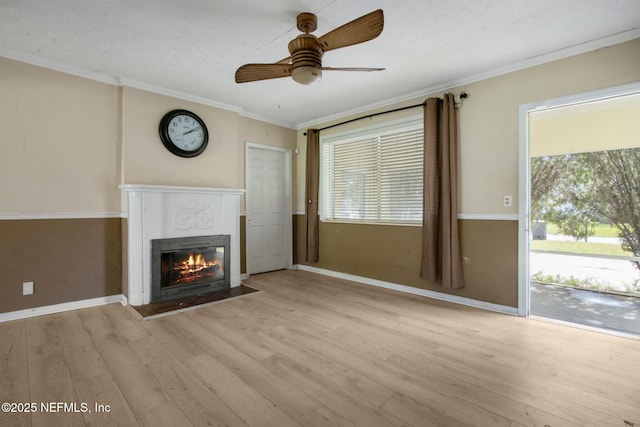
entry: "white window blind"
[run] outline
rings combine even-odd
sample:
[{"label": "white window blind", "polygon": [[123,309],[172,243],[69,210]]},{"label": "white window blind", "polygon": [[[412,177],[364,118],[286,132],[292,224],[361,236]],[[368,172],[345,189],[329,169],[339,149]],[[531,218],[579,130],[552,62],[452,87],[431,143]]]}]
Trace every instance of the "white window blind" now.
[{"label": "white window blind", "polygon": [[414,119],[391,125],[382,126],[354,135],[333,136],[321,142],[321,219],[326,220],[338,220],[390,223],[419,223],[422,219],[423,147],[423,132],[422,119]]}]

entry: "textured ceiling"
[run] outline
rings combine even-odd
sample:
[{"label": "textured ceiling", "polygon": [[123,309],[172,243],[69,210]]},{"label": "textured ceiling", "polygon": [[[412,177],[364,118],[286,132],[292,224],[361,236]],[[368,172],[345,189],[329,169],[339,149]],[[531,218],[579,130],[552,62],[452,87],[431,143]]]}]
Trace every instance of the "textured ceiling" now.
[{"label": "textured ceiling", "polygon": [[[640,37],[640,0],[391,0],[192,0],[95,0],[0,0],[0,55],[78,74],[197,99],[237,111],[245,115],[295,128],[301,127],[339,115],[416,96],[489,75],[578,53]],[[252,62],[274,62],[288,56],[287,43],[299,33],[295,26],[296,14],[310,11],[318,16],[318,36],[378,8],[384,9],[385,25],[382,35],[371,42],[327,52],[322,65],[334,67],[385,67],[386,71],[369,73],[325,72],[322,81],[312,86],[302,86],[288,78],[240,84],[234,82],[235,70],[241,65]]]}]

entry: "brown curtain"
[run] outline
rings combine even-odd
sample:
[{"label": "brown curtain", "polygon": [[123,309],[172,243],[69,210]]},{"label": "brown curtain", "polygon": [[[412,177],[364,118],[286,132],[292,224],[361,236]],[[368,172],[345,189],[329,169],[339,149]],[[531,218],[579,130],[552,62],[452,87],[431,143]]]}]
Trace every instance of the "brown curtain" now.
[{"label": "brown curtain", "polygon": [[307,244],[306,257],[306,261],[311,262],[317,262],[319,259],[319,226],[318,203],[319,175],[319,132],[314,129],[308,129],[307,134],[306,180],[306,190],[305,194],[306,200],[306,209],[305,209],[307,224],[306,238]]},{"label": "brown curtain", "polygon": [[445,94],[444,99],[432,98],[427,99],[424,110],[424,184],[422,254],[421,278],[444,287],[454,289],[464,287],[459,240],[457,216],[457,113],[453,94]]}]

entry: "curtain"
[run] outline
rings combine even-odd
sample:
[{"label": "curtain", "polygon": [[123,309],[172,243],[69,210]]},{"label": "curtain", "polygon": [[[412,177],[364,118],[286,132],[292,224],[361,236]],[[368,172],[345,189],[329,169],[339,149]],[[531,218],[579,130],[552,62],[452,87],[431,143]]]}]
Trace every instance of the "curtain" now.
[{"label": "curtain", "polygon": [[453,94],[445,94],[444,99],[432,98],[427,99],[424,110],[424,174],[422,260],[420,277],[443,287],[453,289],[464,287],[459,240],[457,216],[457,113]]},{"label": "curtain", "polygon": [[307,134],[306,180],[306,189],[305,194],[306,202],[306,206],[305,210],[307,223],[306,238],[307,243],[306,256],[306,261],[311,262],[317,262],[319,259],[319,226],[318,203],[319,177],[319,132],[314,129],[308,129]]}]

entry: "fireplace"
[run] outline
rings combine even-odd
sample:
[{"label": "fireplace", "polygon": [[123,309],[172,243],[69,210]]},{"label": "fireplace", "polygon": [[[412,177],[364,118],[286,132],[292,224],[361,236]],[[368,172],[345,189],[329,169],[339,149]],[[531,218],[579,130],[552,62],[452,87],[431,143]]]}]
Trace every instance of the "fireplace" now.
[{"label": "fireplace", "polygon": [[230,235],[211,235],[209,236],[200,236],[158,239],[151,240],[151,303],[160,302],[182,297],[202,294],[218,290],[230,288],[229,266],[230,244]]},{"label": "fireplace", "polygon": [[[150,304],[152,293],[161,295],[164,290],[166,294],[176,293],[182,295],[190,290],[199,293],[214,289],[224,283],[232,288],[240,285],[240,198],[245,190],[237,189],[126,184],[120,187],[127,196],[127,267],[127,302],[135,306]],[[200,283],[165,285],[162,291],[152,292],[152,242],[155,240],[168,242],[167,246],[160,245],[160,252],[176,252],[187,251],[191,248],[214,247],[224,246],[224,249],[215,249],[216,253],[224,252],[223,270],[224,274],[224,282],[214,275],[214,279]],[[216,241],[212,245],[210,240],[190,242],[186,245],[171,246],[174,239],[189,238],[202,238],[209,239],[213,236],[229,236],[228,246]]]}]

